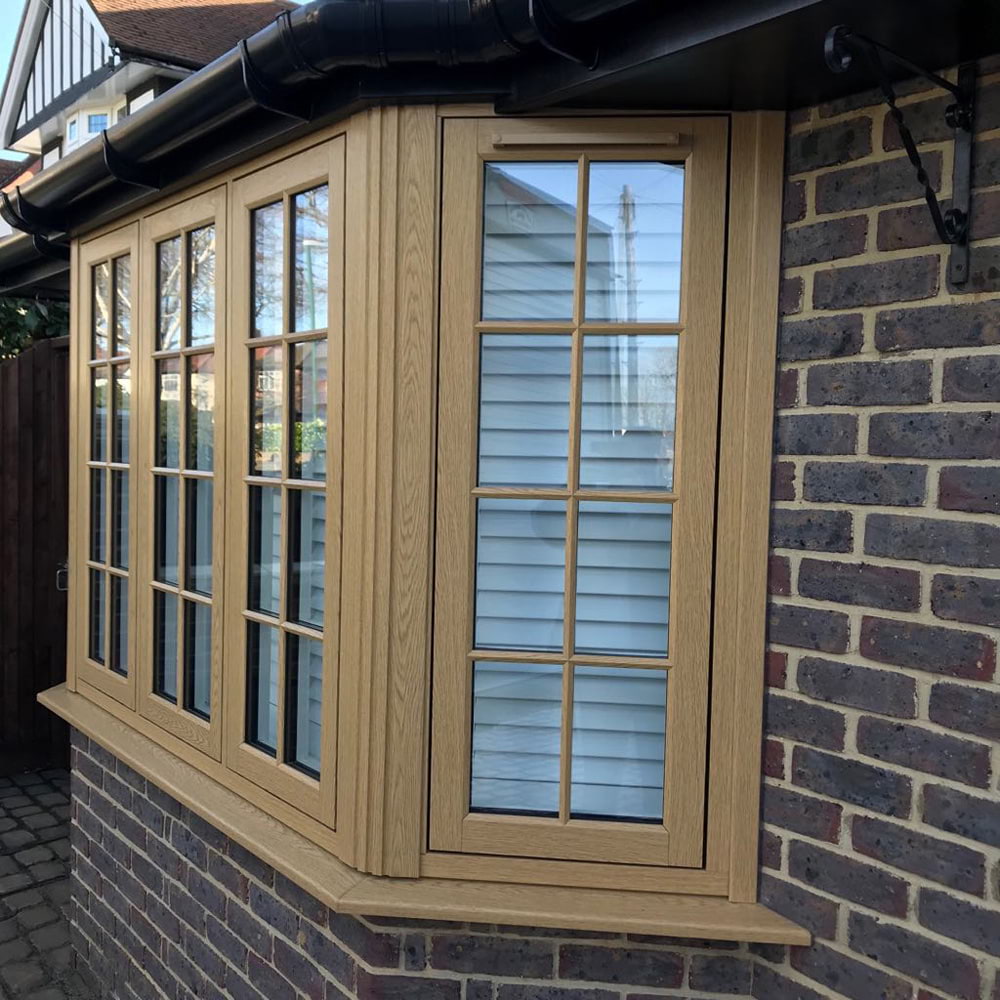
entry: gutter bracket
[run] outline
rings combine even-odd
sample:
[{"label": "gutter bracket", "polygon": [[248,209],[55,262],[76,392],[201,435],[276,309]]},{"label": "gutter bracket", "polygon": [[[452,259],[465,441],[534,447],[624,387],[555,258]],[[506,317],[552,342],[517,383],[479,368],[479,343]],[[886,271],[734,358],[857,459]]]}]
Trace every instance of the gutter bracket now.
[{"label": "gutter bracket", "polygon": [[311,102],[307,103],[307,110],[302,110],[302,102],[293,98],[292,93],[288,88],[276,87],[259,75],[252,63],[246,39],[242,39],[239,44],[240,57],[244,87],[251,100],[258,106],[274,113],[301,122],[309,122],[314,114]]},{"label": "gutter bracket", "polygon": [[540,43],[556,55],[581,65],[590,71],[596,69],[599,63],[600,51],[599,47],[577,27],[554,14],[548,7],[546,0],[528,0],[528,17],[539,37]]},{"label": "gutter bracket", "polygon": [[12,201],[6,191],[0,191],[0,215],[13,228],[33,236],[45,233],[58,231],[59,227],[51,224],[47,219],[44,211],[28,202],[18,186],[15,190],[15,201]]},{"label": "gutter bracket", "polygon": [[35,250],[40,256],[59,261],[69,262],[71,257],[70,250],[66,245],[53,242],[44,237],[36,233],[32,235],[32,243]]},{"label": "gutter bracket", "polygon": [[[852,66],[856,52],[863,56],[877,80],[908,157],[924,190],[924,197],[940,240],[951,247],[948,275],[950,283],[961,286],[967,282],[970,268],[971,192],[975,108],[976,68],[972,62],[959,66],[957,85],[922,68],[878,42],[856,32],[843,24],[830,29],[824,42],[824,57],[832,73],[844,73]],[[952,94],[956,101],[945,110],[945,122],[955,132],[951,207],[943,211],[902,110],[897,106],[897,95],[885,67],[885,58]]]},{"label": "gutter bracket", "polygon": [[162,179],[159,172],[148,166],[131,161],[122,156],[111,143],[106,130],[102,132],[103,154],[105,165],[109,173],[118,181],[125,184],[150,190],[161,190],[163,186]]}]

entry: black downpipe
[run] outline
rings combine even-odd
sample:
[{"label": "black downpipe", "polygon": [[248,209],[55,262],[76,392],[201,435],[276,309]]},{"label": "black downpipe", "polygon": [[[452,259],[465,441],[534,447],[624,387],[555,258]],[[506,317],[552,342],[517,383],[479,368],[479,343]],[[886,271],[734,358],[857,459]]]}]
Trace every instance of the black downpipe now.
[{"label": "black downpipe", "polygon": [[[160,96],[155,102],[108,130],[103,143],[93,142],[50,167],[18,191],[11,207],[0,207],[8,222],[27,233],[0,242],[0,275],[38,259],[31,236],[64,237],[85,223],[73,210],[80,202],[92,202],[120,182],[135,187],[136,200],[148,189],[163,186],[157,164],[200,142],[212,143],[212,134],[263,107],[274,112],[274,136],[291,127],[281,102],[307,108],[302,117],[309,118],[308,85],[343,70],[379,70],[410,65],[457,67],[491,64],[516,57],[522,50],[541,44],[567,55],[584,36],[586,22],[626,6],[635,0],[316,0],[309,4],[280,14],[277,20]],[[262,99],[260,83],[267,87],[274,100]]]}]

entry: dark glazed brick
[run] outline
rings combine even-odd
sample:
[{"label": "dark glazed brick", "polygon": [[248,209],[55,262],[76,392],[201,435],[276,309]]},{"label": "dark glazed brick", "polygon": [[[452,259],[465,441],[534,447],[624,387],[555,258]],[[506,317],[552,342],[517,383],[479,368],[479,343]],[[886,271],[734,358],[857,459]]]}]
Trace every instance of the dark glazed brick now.
[{"label": "dark glazed brick", "polygon": [[927,466],[904,463],[858,462],[810,462],[806,464],[803,480],[803,498],[814,502],[896,506],[921,506],[926,498]]},{"label": "dark glazed brick", "polygon": [[939,506],[943,509],[965,511],[975,513],[1000,514],[1000,467],[985,468],[952,466],[941,470],[939,481]]},{"label": "dark glazed brick", "polygon": [[637,986],[651,986],[661,988],[676,988],[681,985],[684,973],[683,956],[662,950],[600,947],[585,945],[562,945],[559,952],[558,975],[563,979],[613,983],[624,983]]},{"label": "dark glazed brick", "polygon": [[965,283],[958,285],[949,280],[947,286],[949,292],[956,295],[963,295],[983,293],[994,293],[1000,290],[1000,248],[994,245],[973,245],[970,252],[969,274]]},{"label": "dark glazed brick", "polygon": [[760,877],[760,902],[808,930],[817,937],[832,939],[836,933],[839,906],[836,902],[819,896],[799,886],[764,872]]},{"label": "dark glazed brick", "polygon": [[[816,210],[818,215],[862,209],[920,199],[923,195],[923,188],[917,181],[912,167],[906,156],[829,172],[818,177],[816,183]],[[924,164],[935,190],[940,189],[941,169],[941,153],[931,152],[924,157]]]},{"label": "dark glazed brick", "polygon": [[779,312],[781,316],[791,315],[801,312],[803,304],[804,290],[804,283],[802,277],[782,277],[779,289]]},{"label": "dark glazed brick", "polygon": [[854,454],[857,446],[857,417],[849,414],[790,414],[779,416],[776,423],[775,450],[778,455],[841,455]]},{"label": "dark glazed brick", "polygon": [[207,871],[207,849],[205,843],[186,826],[176,822],[171,824],[170,841],[179,854],[192,864],[204,871]]},{"label": "dark glazed brick", "polygon": [[945,675],[983,681],[989,681],[995,673],[996,652],[994,643],[987,637],[976,633],[916,623],[869,617],[864,617],[862,624],[860,651],[864,656],[877,661]]},{"label": "dark glazed brick", "polygon": [[934,348],[995,346],[1000,344],[1000,312],[994,302],[930,306],[881,312],[877,316],[875,338],[877,350],[885,352]]},{"label": "dark glazed brick", "polygon": [[948,728],[975,735],[1000,743],[1000,692],[968,686],[944,683],[936,683],[932,689],[929,706],[929,719]]},{"label": "dark glazed brick", "polygon": [[303,889],[283,875],[276,873],[274,887],[278,895],[306,918],[317,924],[322,924],[327,920],[328,908]]},{"label": "dark glazed brick", "polygon": [[776,462],[773,469],[772,488],[772,500],[792,500],[796,499],[795,478],[795,468],[792,462]]},{"label": "dark glazed brick", "polygon": [[867,517],[865,537],[865,552],[876,556],[963,567],[989,568],[1000,567],[1000,527],[980,522],[960,521],[882,514],[872,514]]},{"label": "dark glazed brick", "polygon": [[769,739],[764,741],[763,772],[765,776],[780,779],[785,779],[785,749],[783,744],[776,740]]},{"label": "dark glazed brick", "polygon": [[487,975],[532,978],[552,978],[553,972],[554,947],[550,942],[485,936],[456,934],[433,936],[431,944],[430,965],[436,969]]},{"label": "dark glazed brick", "polygon": [[989,787],[991,770],[990,759],[990,748],[986,745],[942,734],[916,726],[865,716],[859,721],[857,737],[858,750],[864,755],[959,782],[982,788]]},{"label": "dark glazed brick", "polygon": [[813,302],[814,308],[827,310],[846,309],[930,298],[937,294],[939,287],[940,259],[933,255],[890,260],[820,271],[814,277]]},{"label": "dark glazed brick", "polygon": [[426,938],[420,934],[407,934],[403,940],[402,949],[404,966],[407,971],[422,971],[427,967]]},{"label": "dark glazed brick", "polygon": [[890,816],[905,817],[909,814],[912,797],[912,784],[908,777],[886,769],[801,746],[794,749],[791,779],[795,785]]},{"label": "dark glazed brick", "polygon": [[836,995],[854,1000],[911,1000],[912,988],[906,981],[820,944],[807,949],[795,949],[790,957],[793,968],[826,987],[836,991]]},{"label": "dark glazed brick", "polygon": [[760,836],[760,862],[762,867],[777,871],[781,869],[781,848],[782,842],[780,837],[768,830],[762,830]]},{"label": "dark glazed brick", "polygon": [[803,559],[799,567],[798,588],[800,596],[831,602],[876,607],[890,610],[911,611],[920,607],[920,572],[891,567],[811,559]]},{"label": "dark glazed brick", "polygon": [[807,205],[806,200],[806,190],[805,181],[794,181],[786,184],[783,201],[783,211],[782,216],[784,224],[790,224],[800,221],[805,217]]},{"label": "dark glazed brick", "polygon": [[788,596],[791,592],[791,582],[790,563],[788,557],[782,556],[770,556],[768,564],[768,593],[778,596]]},{"label": "dark glazed brick", "polygon": [[750,961],[727,956],[714,956],[694,955],[691,959],[689,975],[689,985],[691,989],[702,990],[713,993],[746,995],[750,989],[752,978],[752,967]]},{"label": "dark glazed brick", "polygon": [[925,823],[955,835],[995,847],[1000,847],[1000,802],[993,798],[980,798],[948,787],[931,785],[925,788],[922,818]]},{"label": "dark glazed brick", "polygon": [[764,966],[758,965],[754,973],[752,995],[756,1000],[828,1000],[830,999],[809,988],[791,980],[781,975],[776,971]]},{"label": "dark glazed brick", "polygon": [[363,923],[351,916],[340,914],[330,910],[327,917],[328,925],[332,933],[364,961],[371,965],[381,967],[394,967],[399,963],[400,941],[398,935],[373,930]]},{"label": "dark glazed brick", "polygon": [[833,316],[824,316],[800,320],[785,320],[779,326],[778,359],[783,362],[840,357],[859,354],[863,344],[863,318],[859,313]]},{"label": "dark glazed brick", "polygon": [[[938,245],[939,237],[925,203],[921,204],[886,210],[880,213],[878,222],[877,245],[879,250],[887,251]],[[1000,234],[1000,191],[973,192],[972,209],[972,240],[988,239]],[[942,211],[952,207],[949,198],[941,202]]]},{"label": "dark glazed brick", "polygon": [[841,713],[769,691],[766,699],[765,712],[765,730],[769,735],[782,737],[832,750],[842,750],[844,746],[845,720]]},{"label": "dark glazed brick", "polygon": [[619,1000],[620,995],[616,992],[595,988],[561,987],[549,985],[511,984],[499,984],[497,1000]]},{"label": "dark glazed brick", "polygon": [[762,792],[762,816],[765,823],[820,840],[835,843],[839,840],[842,811],[842,807],[838,804],[765,783]]},{"label": "dark glazed brick", "polygon": [[297,940],[308,956],[342,984],[349,987],[353,982],[355,971],[354,961],[345,950],[316,928],[307,923],[302,923]]},{"label": "dark glazed brick", "polygon": [[814,406],[836,405],[857,406],[908,405],[930,402],[931,397],[931,363],[927,361],[888,361],[884,362],[852,362],[813,366],[809,371],[807,382],[808,404]]},{"label": "dark glazed brick", "polygon": [[799,374],[796,369],[778,371],[775,386],[775,406],[779,409],[785,409],[795,407],[798,402],[798,388]]},{"label": "dark glazed brick", "polygon": [[373,975],[360,968],[358,972],[357,991],[358,1000],[461,1000],[461,982],[457,980],[435,979],[424,977]]},{"label": "dark glazed brick", "polygon": [[484,980],[475,980],[471,979],[466,982],[465,1000],[494,1000],[494,985],[492,981]]},{"label": "dark glazed brick", "polygon": [[765,670],[766,684],[771,687],[782,688],[786,687],[788,657],[786,653],[768,650],[765,655]]},{"label": "dark glazed brick", "polygon": [[816,650],[830,653],[846,651],[849,639],[849,618],[843,613],[786,605],[771,604],[768,613],[768,633],[769,641],[776,644]]},{"label": "dark glazed brick", "polygon": [[274,964],[277,971],[292,983],[297,990],[303,993],[312,1000],[325,1000],[325,979],[319,969],[281,939],[276,937],[274,944]]},{"label": "dark glazed brick", "polygon": [[978,402],[983,401],[1000,401],[1000,356],[988,355],[951,359],[945,360],[943,382],[943,400],[948,401]]},{"label": "dark glazed brick", "polygon": [[298,919],[295,912],[289,907],[267,892],[254,885],[250,887],[249,898],[250,908],[259,918],[289,939],[294,940],[298,924]]},{"label": "dark glazed brick", "polygon": [[852,513],[845,511],[810,510],[779,508],[772,511],[771,522],[771,545],[775,548],[786,548],[817,551],[848,552],[853,548]]},{"label": "dark glazed brick", "polygon": [[260,955],[266,958],[270,955],[271,951],[272,934],[266,925],[245,911],[242,907],[230,905],[227,910],[226,921],[229,929],[246,944]]},{"label": "dark glazed brick", "polygon": [[976,962],[973,958],[899,926],[888,924],[861,913],[851,913],[849,928],[850,944],[853,950],[883,965],[913,977],[931,986],[943,989],[948,995],[966,1000],[978,1000],[980,985],[979,973]]},{"label": "dark glazed brick", "polygon": [[825,701],[900,718],[914,718],[916,714],[916,683],[913,678],[894,672],[865,667],[857,664],[838,662],[815,657],[803,657],[799,662],[797,674],[798,689],[808,696]]},{"label": "dark glazed brick", "polygon": [[890,915],[902,917],[907,913],[908,887],[906,881],[874,866],[862,863],[802,841],[792,841],[789,850],[789,874],[794,878],[824,892]]},{"label": "dark glazed brick", "polygon": [[887,865],[910,872],[960,891],[982,896],[985,891],[985,859],[982,854],[969,848],[875,818],[855,816],[851,828],[852,844],[855,851]]},{"label": "dark glazed brick", "polygon": [[959,576],[939,574],[933,577],[931,599],[932,609],[936,617],[1000,628],[1000,580],[974,576]]},{"label": "dark glazed brick", "polygon": [[872,119],[865,116],[828,126],[816,128],[789,136],[786,161],[787,174],[795,174],[837,165],[869,155],[872,150]]},{"label": "dark glazed brick", "polygon": [[251,981],[268,1000],[296,1000],[297,992],[291,984],[271,966],[260,960],[255,954],[251,953],[248,959],[248,973]]},{"label": "dark glazed brick", "polygon": [[786,269],[855,256],[864,252],[867,240],[867,218],[863,216],[841,218],[785,229],[782,253],[782,264]]}]

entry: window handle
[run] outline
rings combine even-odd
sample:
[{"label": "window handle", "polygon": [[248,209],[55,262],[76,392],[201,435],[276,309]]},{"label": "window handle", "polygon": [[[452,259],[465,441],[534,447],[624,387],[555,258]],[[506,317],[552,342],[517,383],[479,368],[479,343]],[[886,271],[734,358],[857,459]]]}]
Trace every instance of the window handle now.
[{"label": "window handle", "polygon": [[55,576],[55,588],[57,592],[64,593],[68,592],[68,562],[64,561],[58,565]]}]

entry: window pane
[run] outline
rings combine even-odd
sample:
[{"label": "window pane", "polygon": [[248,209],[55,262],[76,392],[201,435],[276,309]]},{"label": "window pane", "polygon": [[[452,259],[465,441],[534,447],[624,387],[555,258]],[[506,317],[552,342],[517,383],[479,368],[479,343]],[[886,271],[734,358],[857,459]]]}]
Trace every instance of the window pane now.
[{"label": "window pane", "polygon": [[576,622],[576,651],[619,655],[666,656],[671,544],[671,507],[667,505],[590,502],[580,502],[578,528]]},{"label": "window pane", "polygon": [[185,528],[187,535],[186,589],[210,596],[212,592],[213,552],[213,484],[211,480],[189,478],[186,482],[186,517]]},{"label": "window pane", "polygon": [[476,811],[557,815],[559,808],[560,754],[562,714],[562,666],[478,661],[474,666],[471,808]]},{"label": "window pane", "polygon": [[291,571],[289,581],[289,619],[322,629],[324,621],[325,584],[324,580],[325,554],[326,504],[325,494],[321,492],[295,490],[289,492],[291,542],[290,547]]},{"label": "window pane", "polygon": [[282,418],[283,390],[282,349],[278,347],[254,349],[252,379],[254,428],[253,435],[253,453],[251,457],[251,470],[254,475],[280,476],[282,471]]},{"label": "window pane", "polygon": [[571,782],[571,814],[575,817],[657,821],[662,820],[663,808],[667,671],[594,667],[577,667],[574,674]]},{"label": "window pane", "polygon": [[570,405],[571,337],[565,336],[502,335],[483,335],[481,342],[479,456],[479,481],[481,485],[506,486],[565,486],[567,482],[567,465]]},{"label": "window pane", "polygon": [[177,586],[179,582],[178,577],[179,488],[179,479],[173,476],[155,476],[154,480],[155,486],[155,554],[154,577],[157,581]]},{"label": "window pane", "polygon": [[189,233],[189,323],[188,338],[190,346],[199,346],[213,343],[215,336],[215,269],[216,263],[215,226],[208,226]]},{"label": "window pane", "polygon": [[92,372],[91,377],[91,395],[92,417],[91,440],[91,457],[93,461],[102,462],[107,460],[108,446],[109,401],[108,394],[108,378],[106,369],[102,368]]},{"label": "window pane", "polygon": [[112,507],[112,535],[111,564],[119,568],[127,570],[129,563],[129,484],[128,473],[122,470],[111,470]]},{"label": "window pane", "polygon": [[89,573],[90,590],[89,613],[89,633],[88,652],[90,659],[101,664],[105,664],[106,591],[106,580],[105,573],[99,570],[91,569]]},{"label": "window pane", "polygon": [[98,114],[88,114],[88,131],[92,134],[96,134],[108,128],[108,116],[105,112]]},{"label": "window pane", "polygon": [[250,581],[249,608],[278,617],[280,610],[281,491],[277,488],[251,486],[250,491]]},{"label": "window pane", "polygon": [[131,394],[130,365],[117,365],[113,368],[114,388],[114,433],[112,443],[112,461],[124,464],[129,463],[130,441]]},{"label": "window pane", "polygon": [[131,263],[129,255],[114,260],[115,296],[114,321],[115,343],[113,350],[116,355],[128,355],[131,344],[131,321],[132,317],[131,300]]},{"label": "window pane", "polygon": [[257,209],[252,213],[253,253],[252,272],[254,323],[253,335],[260,337],[282,335],[283,331],[283,262],[284,258],[283,205],[279,202]]},{"label": "window pane", "polygon": [[186,601],[184,606],[185,622],[185,684],[184,707],[209,720],[211,712],[211,607],[198,603]]},{"label": "window pane", "polygon": [[109,349],[109,336],[111,305],[111,271],[108,263],[102,263],[93,268],[93,305],[92,358],[101,359],[108,357]]},{"label": "window pane", "polygon": [[154,692],[176,703],[177,699],[177,687],[178,597],[172,594],[154,591]]},{"label": "window pane", "polygon": [[159,350],[177,350],[181,345],[181,239],[179,236],[160,243],[158,247],[158,295],[157,344]]},{"label": "window pane", "polygon": [[157,466],[167,468],[180,468],[180,360],[175,358],[157,361],[158,394],[157,399],[157,447],[156,462]]},{"label": "window pane", "polygon": [[475,643],[478,648],[554,650],[563,648],[566,504],[558,501],[479,499],[478,503]]},{"label": "window pane", "polygon": [[660,163],[601,163],[590,164],[587,264],[586,318],[591,321],[622,322],[678,322],[680,314],[680,270],[683,226],[684,166]]},{"label": "window pane", "polygon": [[124,579],[114,575],[110,577],[111,585],[111,632],[110,669],[123,676],[128,676],[128,582]]},{"label": "window pane", "polygon": [[678,337],[671,335],[660,336],[588,336],[584,338],[580,483],[584,488],[672,489],[678,354]]},{"label": "window pane", "polygon": [[293,411],[294,428],[292,477],[320,481],[325,478],[327,453],[327,396],[328,392],[327,341],[321,340],[293,345]]},{"label": "window pane", "polygon": [[317,778],[320,773],[323,667],[323,648],[320,640],[290,635],[287,648],[288,700],[286,755],[289,762]]},{"label": "window pane", "polygon": [[294,330],[301,331],[327,328],[327,315],[329,252],[329,235],[328,186],[324,186],[295,196],[293,200],[294,212],[293,216],[295,265],[294,282]]},{"label": "window pane", "polygon": [[214,354],[193,356],[188,359],[188,384],[189,402],[187,429],[188,439],[188,468],[207,471],[212,471],[214,462],[214,409],[215,391]]},{"label": "window pane", "polygon": [[90,469],[90,483],[91,501],[90,505],[91,531],[90,560],[101,564],[106,561],[106,529],[107,521],[106,474],[104,469]]},{"label": "window pane", "polygon": [[248,623],[247,720],[247,741],[274,756],[277,748],[278,675],[279,669],[279,629],[257,623]]},{"label": "window pane", "polygon": [[577,188],[577,164],[573,162],[486,163],[485,172],[482,317],[487,320],[567,320],[573,317],[573,297]]}]

